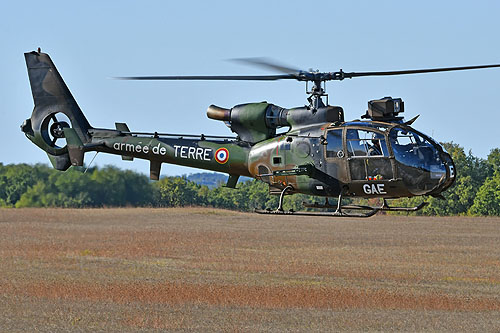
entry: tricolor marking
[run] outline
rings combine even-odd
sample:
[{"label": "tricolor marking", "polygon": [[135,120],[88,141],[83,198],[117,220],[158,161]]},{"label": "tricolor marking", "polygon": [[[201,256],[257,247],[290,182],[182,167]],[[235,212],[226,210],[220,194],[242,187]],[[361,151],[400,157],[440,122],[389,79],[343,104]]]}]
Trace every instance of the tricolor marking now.
[{"label": "tricolor marking", "polygon": [[229,153],[227,149],[225,148],[220,148],[216,151],[215,155],[215,159],[218,163],[223,164],[224,164],[228,161],[229,157]]}]

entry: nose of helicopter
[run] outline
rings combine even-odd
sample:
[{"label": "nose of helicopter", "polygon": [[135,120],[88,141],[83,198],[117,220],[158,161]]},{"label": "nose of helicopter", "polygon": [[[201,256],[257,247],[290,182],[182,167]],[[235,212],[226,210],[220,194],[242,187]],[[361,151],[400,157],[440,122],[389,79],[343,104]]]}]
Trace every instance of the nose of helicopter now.
[{"label": "nose of helicopter", "polygon": [[433,190],[431,194],[439,194],[444,191],[448,189],[455,182],[456,176],[455,165],[450,155],[446,152],[442,151],[440,155],[441,155],[441,159],[445,168],[446,173],[441,180],[435,190]]},{"label": "nose of helicopter", "polygon": [[429,137],[408,127],[404,128],[395,127],[390,131],[389,138],[397,166],[398,174],[403,180],[409,192],[415,195],[427,195],[438,196],[447,189],[454,183],[456,175],[455,166],[451,157],[443,148],[443,147]]}]

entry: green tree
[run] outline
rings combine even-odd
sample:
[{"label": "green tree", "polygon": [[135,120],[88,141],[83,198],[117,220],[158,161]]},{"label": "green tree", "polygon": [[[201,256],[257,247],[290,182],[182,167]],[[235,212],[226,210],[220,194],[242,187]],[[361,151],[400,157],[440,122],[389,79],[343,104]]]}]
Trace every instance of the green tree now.
[{"label": "green tree", "polygon": [[474,202],[470,209],[470,214],[475,215],[485,215],[500,216],[500,148],[496,148],[491,150],[491,151],[487,158],[487,162],[489,165],[492,172],[492,176],[487,178],[483,185],[479,189],[475,197]]},{"label": "green tree", "polygon": [[151,205],[156,197],[156,190],[150,182],[147,176],[132,171],[126,170],[121,171],[123,180],[125,184],[125,194],[123,198],[124,200],[124,205],[138,206]]},{"label": "green tree", "polygon": [[249,209],[263,209],[270,208],[274,209],[278,206],[279,198],[278,196],[270,196],[268,188],[269,186],[265,183],[261,181],[255,180],[245,182],[246,186],[243,188],[248,191],[248,203]]},{"label": "green tree", "polygon": [[90,207],[140,205],[152,205],[155,191],[146,176],[130,171],[123,171],[114,167],[106,167],[102,169],[95,168],[86,173],[80,168],[71,168],[65,172],[51,171],[49,176],[41,179],[34,185],[27,188],[16,203],[16,207]]},{"label": "green tree", "polygon": [[15,165],[0,166],[0,197],[6,206],[14,206],[21,196],[25,192],[31,187],[35,185],[39,180],[47,179],[51,171],[48,167],[40,164],[33,166],[25,164],[19,164]]},{"label": "green tree", "polygon": [[146,176],[132,171],[124,170],[111,166],[107,166],[101,169],[96,169],[92,172],[89,183],[89,192],[92,198],[94,206],[125,206],[129,205],[138,206],[147,205],[152,203],[155,196],[155,191],[153,187]]},{"label": "green tree", "polygon": [[498,172],[500,172],[500,148],[495,148],[490,151],[490,153],[487,158],[487,162],[489,165],[491,169],[491,173],[493,176],[493,173]]},{"label": "green tree", "polygon": [[493,177],[488,178],[478,191],[474,201],[474,203],[470,209],[470,213],[473,215],[481,215],[500,216],[500,172],[497,171]]},{"label": "green tree", "polygon": [[157,204],[160,206],[171,207],[203,204],[198,199],[198,190],[202,187],[197,185],[193,182],[188,181],[183,177],[164,177],[154,185],[158,188],[158,200]]}]

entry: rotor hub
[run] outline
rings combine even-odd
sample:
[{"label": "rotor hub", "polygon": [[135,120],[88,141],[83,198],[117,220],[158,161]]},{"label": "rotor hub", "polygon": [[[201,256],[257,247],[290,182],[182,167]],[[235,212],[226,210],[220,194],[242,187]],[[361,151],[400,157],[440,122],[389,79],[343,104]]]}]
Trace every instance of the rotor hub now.
[{"label": "rotor hub", "polygon": [[61,122],[53,122],[49,129],[51,134],[54,138],[63,138],[64,136],[64,128],[69,128],[70,126],[67,122],[63,121],[59,121]]}]

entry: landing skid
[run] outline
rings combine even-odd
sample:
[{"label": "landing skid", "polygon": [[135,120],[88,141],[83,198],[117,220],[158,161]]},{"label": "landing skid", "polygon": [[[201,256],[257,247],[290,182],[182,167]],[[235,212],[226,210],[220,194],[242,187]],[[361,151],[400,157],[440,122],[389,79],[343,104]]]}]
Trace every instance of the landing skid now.
[{"label": "landing skid", "polygon": [[421,209],[427,205],[428,204],[427,202],[423,202],[418,205],[419,206],[411,207],[390,207],[385,199],[384,198],[382,207],[380,207],[380,210],[383,211],[393,211],[412,212],[417,211]]},{"label": "landing skid", "polygon": [[[360,205],[353,205],[343,206],[340,208],[347,209],[361,209],[363,210],[376,209],[379,211],[389,211],[410,212],[414,212],[420,210],[428,204],[427,202],[421,202],[418,206],[412,207],[390,207],[385,198],[381,207],[375,207]],[[329,203],[328,199],[327,197],[324,204],[320,204],[316,202],[311,204],[312,203],[303,203],[303,207],[311,208],[328,209],[337,208],[337,205],[333,205]]]},{"label": "landing skid", "polygon": [[[369,208],[372,210],[367,213],[348,213],[343,211],[339,212],[335,211],[336,212],[318,212],[296,211],[289,211],[267,210],[255,210],[256,213],[263,214],[287,215],[302,216],[310,216],[333,217],[348,217],[361,218],[370,217],[374,215],[378,212],[378,208]],[[352,209],[351,206],[344,206],[341,208],[350,207],[345,209]],[[363,208],[356,208],[359,209],[365,209]]]},{"label": "landing skid", "polygon": [[[304,206],[309,208],[330,209],[337,209],[333,212],[318,212],[296,211],[291,210],[287,211],[283,210],[283,202],[286,192],[292,188],[290,185],[281,191],[278,208],[275,210],[268,209],[264,210],[255,210],[256,213],[263,214],[288,215],[307,216],[343,217],[360,217],[358,218],[370,217],[381,211],[388,211],[411,212],[417,211],[423,208],[428,203],[424,202],[414,207],[390,207],[385,199],[383,199],[383,203],[381,207],[375,207],[363,205],[342,205],[342,195],[339,195],[338,201],[336,205],[330,204],[327,197],[324,204],[313,203],[315,204],[302,203]],[[347,212],[351,210],[362,210],[367,212],[354,213]]]}]

